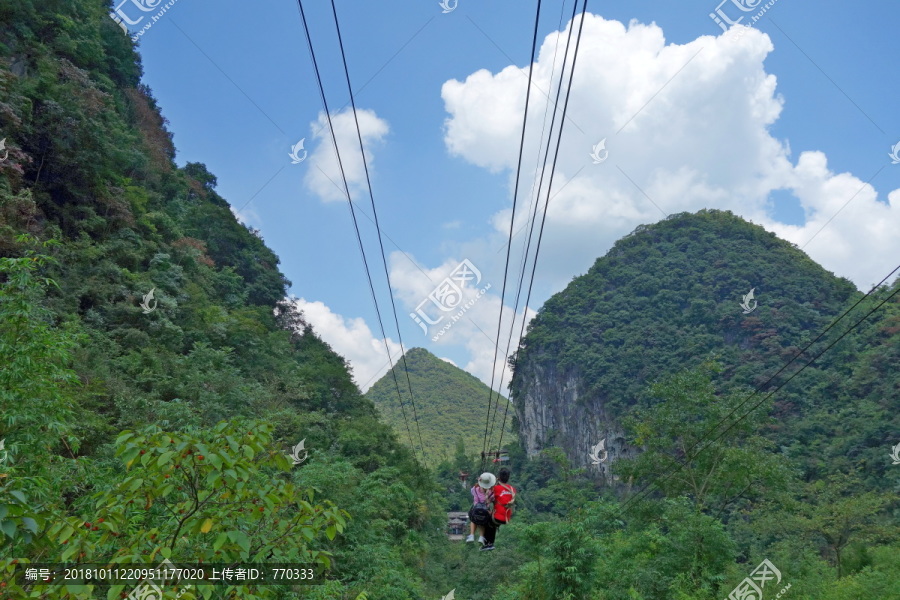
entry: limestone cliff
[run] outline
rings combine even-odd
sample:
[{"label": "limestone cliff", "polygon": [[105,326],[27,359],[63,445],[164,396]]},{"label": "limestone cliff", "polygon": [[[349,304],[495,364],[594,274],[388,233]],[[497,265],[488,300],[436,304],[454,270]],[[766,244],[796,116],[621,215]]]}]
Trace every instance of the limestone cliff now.
[{"label": "limestone cliff", "polygon": [[[547,446],[558,446],[564,448],[570,461],[575,465],[587,468],[590,472],[611,482],[615,479],[608,466],[622,456],[632,456],[637,450],[626,443],[625,433],[605,407],[602,397],[586,402],[587,398],[579,388],[583,387],[582,377],[576,369],[560,372],[555,364],[549,362],[532,364],[527,375],[522,374],[520,397],[516,404],[521,440],[528,456],[533,456]],[[597,458],[591,457],[592,449],[603,440],[606,453],[598,453]]]}]

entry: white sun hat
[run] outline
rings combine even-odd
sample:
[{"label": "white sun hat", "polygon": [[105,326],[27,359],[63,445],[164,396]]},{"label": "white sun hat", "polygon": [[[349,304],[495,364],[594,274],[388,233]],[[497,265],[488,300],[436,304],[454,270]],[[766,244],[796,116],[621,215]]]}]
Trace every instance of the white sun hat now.
[{"label": "white sun hat", "polygon": [[478,481],[478,485],[483,489],[487,490],[493,487],[496,483],[496,479],[495,475],[489,472],[485,472],[479,477]]}]

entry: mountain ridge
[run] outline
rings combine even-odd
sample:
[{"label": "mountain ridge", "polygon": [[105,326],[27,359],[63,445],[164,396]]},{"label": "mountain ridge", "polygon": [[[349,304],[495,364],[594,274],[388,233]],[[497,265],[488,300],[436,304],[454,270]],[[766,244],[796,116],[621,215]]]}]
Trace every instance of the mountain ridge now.
[{"label": "mountain ridge", "polygon": [[[420,448],[404,367],[408,368],[418,420],[426,450],[425,455],[434,463],[451,458],[461,437],[468,454],[480,453],[484,444],[486,405],[490,388],[473,375],[421,348],[412,348],[407,351],[405,367],[402,360],[397,361],[393,371],[388,371],[366,392],[366,397],[374,403],[382,418],[394,428],[402,442],[409,444],[410,432],[405,428],[408,421],[415,448]],[[503,395],[494,423],[492,440],[499,441],[499,432],[503,419],[502,404],[508,400]],[[511,430],[511,410],[503,436],[504,445],[514,443],[516,435]],[[392,372],[396,372],[403,404],[407,413],[404,420]]]},{"label": "mountain ridge", "polygon": [[[543,305],[522,341],[511,386],[516,412],[516,425],[528,455],[533,457],[542,448],[555,445],[565,448],[570,461],[599,473],[600,468],[589,463],[589,448],[606,437],[611,459],[634,456],[617,419],[641,400],[644,386],[663,376],[714,358],[723,365],[725,380],[751,388],[762,383],[854,300],[863,296],[848,280],[834,276],[786,241],[726,211],[702,210],[697,213],[674,215],[654,225],[640,227],[617,242],[607,254]],[[806,402],[797,390],[827,378],[829,369],[839,368],[837,349],[800,375],[794,385],[777,396],[775,410],[796,417]],[[745,295],[755,287],[756,308],[747,315],[740,305]]]}]

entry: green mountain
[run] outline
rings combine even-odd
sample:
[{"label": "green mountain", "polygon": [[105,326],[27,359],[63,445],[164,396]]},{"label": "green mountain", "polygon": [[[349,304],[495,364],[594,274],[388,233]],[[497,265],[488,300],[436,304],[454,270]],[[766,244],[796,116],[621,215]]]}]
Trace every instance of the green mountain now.
[{"label": "green mountain", "polygon": [[[9,153],[0,163],[0,467],[0,596],[7,598],[124,598],[134,586],[52,588],[12,576],[17,563],[118,562],[154,566],[167,556],[176,563],[269,561],[317,566],[326,585],[308,587],[303,598],[404,598],[423,597],[426,585],[414,566],[444,521],[429,478],[353,383],[345,360],[324,343],[285,296],[287,283],[277,258],[255,231],[240,224],[216,189],[216,178],[199,162],[177,167],[172,136],[149,89],[140,83],[141,65],[132,43],[109,16],[109,2],[99,0],[0,2],[0,134]],[[214,597],[297,598],[277,585],[263,589],[239,585]],[[168,590],[164,598],[211,597],[212,589]],[[303,440],[296,466],[285,456]]]},{"label": "green mountain", "polygon": [[[466,454],[479,454],[483,450],[488,407],[489,387],[467,372],[439,358],[422,348],[412,348],[405,354],[409,377],[408,385],[402,360],[397,361],[394,368],[378,380],[366,393],[366,397],[374,403],[385,422],[391,425],[401,440],[409,445],[411,435],[418,452],[420,447],[413,411],[414,404],[426,456],[431,466],[443,460],[452,458],[459,440],[463,441]],[[501,396],[498,409],[492,410],[491,421],[488,425],[492,447],[488,450],[497,450],[507,399]],[[503,435],[503,447],[515,442],[515,434],[511,433],[512,409],[510,405]],[[495,408],[498,404],[496,393],[493,400]],[[410,386],[414,401],[410,403]],[[403,407],[398,399],[398,388]]]},{"label": "green mountain", "polygon": [[[556,514],[561,521],[546,530],[540,522],[523,532],[521,552],[526,559],[510,578],[510,598],[701,599],[788,596],[801,599],[900,598],[898,502],[900,471],[889,455],[900,448],[900,369],[900,280],[889,281],[866,298],[848,282],[828,272],[791,244],[729,213],[705,209],[696,214],[677,214],[622,238],[584,274],[544,304],[521,344],[511,389],[523,451],[511,460],[521,513]],[[761,596],[745,582],[761,565],[774,575]],[[605,450],[589,456],[601,439]]]},{"label": "green mountain", "polygon": [[[814,345],[805,356],[769,383],[768,379],[863,295],[848,281],[833,276],[790,243],[725,211],[705,210],[698,213],[675,215],[623,238],[589,270],[544,304],[523,341],[511,387],[517,410],[517,423],[527,452],[532,456],[546,446],[561,446],[576,464],[589,466],[589,448],[605,437],[613,459],[632,453],[618,419],[632,407],[647,402],[646,387],[661,378],[715,358],[722,366],[724,382],[772,391],[874,306],[874,299],[859,306],[841,325]],[[872,480],[884,481],[883,446],[890,430],[900,430],[900,411],[895,410],[897,375],[884,369],[897,356],[896,297],[774,395],[774,410],[780,421],[771,427],[772,439],[795,455],[805,456],[816,471],[854,465],[872,468]],[[881,379],[872,376],[872,360],[880,361]],[[752,289],[755,295],[744,310],[740,303]]]},{"label": "green mountain", "polygon": [[[157,566],[166,557],[178,564],[271,562],[316,566],[321,585],[166,586],[159,600],[214,598],[258,600],[417,600],[453,596],[462,600],[712,600],[749,595],[746,579],[765,560],[778,569],[778,582],[769,577],[762,597],[792,600],[898,600],[900,587],[899,469],[889,456],[900,432],[900,283],[883,287],[854,307],[863,295],[772,234],[719,210],[679,216],[635,231],[543,307],[521,347],[513,387],[520,441],[507,434],[517,513],[500,531],[495,552],[480,552],[445,537],[446,509],[466,509],[469,497],[456,472],[475,469],[456,441],[462,436],[470,454],[481,449],[488,390],[474,378],[418,348],[407,355],[420,425],[430,459],[454,456],[429,472],[413,458],[392,379],[375,384],[378,407],[354,385],[345,360],[328,347],[285,296],[286,282],[277,258],[255,231],[236,221],[209,170],[201,163],[175,164],[173,140],[150,89],[141,84],[141,63],[132,43],[110,17],[107,0],[19,0],[0,3],[0,139],[5,139],[0,184],[0,597],[69,600],[137,596],[133,585],[50,587],[22,576],[29,565],[71,563]],[[606,434],[616,485],[605,485],[583,453]],[[850,315],[814,344],[807,356],[822,355],[801,372],[805,357],[780,375],[780,368],[845,310]],[[729,425],[753,386],[765,384],[773,397],[756,396],[754,409]],[[758,305],[747,313],[739,305],[752,287]],[[404,375],[398,377],[403,405],[411,409]]]}]

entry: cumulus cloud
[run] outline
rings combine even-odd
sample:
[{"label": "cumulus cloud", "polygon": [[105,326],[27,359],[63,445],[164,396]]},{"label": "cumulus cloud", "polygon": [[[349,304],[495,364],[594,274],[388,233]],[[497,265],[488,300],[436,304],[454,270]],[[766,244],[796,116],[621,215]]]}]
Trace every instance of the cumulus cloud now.
[{"label": "cumulus cloud", "polygon": [[[354,380],[363,392],[367,391],[375,382],[389,370],[389,361],[383,339],[375,336],[362,318],[347,318],[333,312],[324,303],[317,301],[310,301],[300,298],[293,300],[298,308],[303,311],[307,320],[321,338],[331,346],[334,351],[348,360],[352,368]],[[400,345],[388,338],[388,346],[393,362],[401,356]]]},{"label": "cumulus cloud", "polygon": [[[540,140],[548,92],[556,90],[568,28],[544,38],[535,66],[519,200],[512,257],[518,257],[528,233],[526,216],[529,205],[550,199],[537,274],[535,298],[542,300],[585,271],[619,239],[639,225],[656,222],[666,214],[710,208],[727,209],[765,227],[804,249],[817,263],[865,288],[891,270],[890,258],[900,254],[900,190],[878,192],[877,165],[863,175],[835,171],[819,148],[801,148],[795,156],[788,142],[769,133],[789,99],[778,95],[776,77],[765,70],[764,61],[774,48],[770,37],[754,29],[698,38],[684,44],[669,44],[657,24],[623,23],[587,15],[552,191],[547,195],[548,173],[540,194],[529,194],[541,175],[535,169],[547,142]],[[508,206],[496,206],[490,219],[495,234],[459,246],[442,264],[429,268],[398,252],[389,257],[394,292],[408,315],[422,309],[436,323],[421,331],[416,324],[406,346],[425,345],[437,351],[450,346],[466,350],[469,360],[461,367],[498,389],[510,379],[505,359],[506,341],[514,321],[512,349],[516,348],[521,319],[535,316],[532,309],[514,311],[508,289],[500,338],[504,341],[494,361],[504,251],[512,213]],[[462,81],[448,80],[441,89],[446,110],[445,141],[448,152],[486,170],[508,176],[512,192],[527,81],[527,67],[511,65],[495,73],[480,69]],[[357,381],[363,385],[386,372],[388,360],[382,344],[361,320],[341,317],[319,302],[297,301],[321,336],[352,363]],[[458,266],[467,257],[483,276],[480,282],[469,281],[459,302],[468,308],[449,329],[433,340],[456,312],[442,311],[428,297]],[[328,131],[324,127],[316,150],[311,153],[306,184],[324,200],[340,200],[345,197],[321,171],[341,185]],[[351,113],[343,113],[334,121],[342,151],[350,180],[357,186],[365,182]],[[801,226],[778,222],[771,194],[780,190],[791,193],[806,215]],[[370,111],[360,112],[367,147],[384,139],[389,127]],[[609,157],[599,165],[590,156],[592,147],[605,138]],[[391,353],[399,356],[399,345],[390,340]]]},{"label": "cumulus cloud", "polygon": [[890,272],[900,250],[895,234],[900,228],[900,189],[889,192],[886,203],[879,201],[876,189],[870,184],[849,173],[835,174],[828,169],[826,156],[820,152],[804,152],[790,175],[790,188],[799,199],[808,219],[802,226],[787,225],[769,220],[766,225],[779,236],[795,243],[821,264],[840,275],[847,277],[866,290]]},{"label": "cumulus cloud", "polygon": [[[774,48],[770,37],[756,29],[738,28],[717,37],[704,36],[684,44],[666,43],[662,28],[633,21],[627,25],[588,14],[585,24],[547,216],[538,275],[547,291],[558,291],[608,250],[613,242],[642,224],[657,222],[666,214],[710,208],[727,209],[765,227],[801,247],[826,268],[864,288],[891,270],[890,258],[900,254],[900,190],[879,199],[877,189],[855,175],[830,171],[824,153],[805,148],[794,161],[788,143],[769,134],[787,100],[776,93],[776,77],[765,70],[764,60]],[[527,67],[509,66],[495,73],[480,69],[462,81],[450,80],[441,87],[447,116],[444,141],[449,152],[489,171],[515,174],[527,82]],[[556,90],[568,28],[544,38],[534,69],[519,206],[535,200],[527,194],[539,176],[534,168],[547,141],[540,140],[550,91]],[[770,195],[778,189],[793,193],[805,212],[805,224],[797,227],[778,222]],[[499,240],[508,235],[510,209],[499,206],[491,220]],[[590,158],[592,146],[605,139],[610,157],[599,165]],[[526,210],[517,210],[515,230],[526,223]],[[547,197],[548,172],[539,198],[542,206]],[[869,178],[881,165],[873,165]]]},{"label": "cumulus cloud", "polygon": [[[389,258],[391,279],[397,297],[408,310],[410,320],[421,322],[410,343],[434,344],[439,347],[460,346],[466,349],[470,360],[462,368],[490,385],[493,376],[494,389],[503,391],[509,381],[510,373],[506,360],[510,327],[515,325],[510,350],[516,349],[524,311],[517,311],[514,319],[508,291],[500,333],[501,342],[495,361],[494,356],[501,302],[502,281],[494,280],[488,273],[491,261],[462,263],[465,259],[458,257],[450,258],[440,265],[430,269],[417,263],[409,256],[395,251]],[[535,312],[528,308],[527,319],[533,318]],[[461,271],[460,264],[465,264],[465,271]]]},{"label": "cumulus cloud", "polygon": [[[309,167],[306,172],[304,182],[308,189],[325,201],[342,201],[346,199],[340,169],[342,165],[352,195],[365,188],[365,166],[359,148],[359,140],[352,108],[340,112],[331,115],[331,119],[340,152],[340,166],[335,150],[327,118],[324,112],[320,113],[317,121],[311,124],[312,136],[318,143],[308,158]],[[389,130],[388,123],[378,117],[373,110],[356,110],[367,163],[371,174],[373,160],[372,147],[383,141]]]},{"label": "cumulus cloud", "polygon": [[243,225],[248,226],[252,224],[261,224],[261,218],[253,206],[246,206],[240,210],[236,210],[232,205],[230,209],[235,218]]}]

